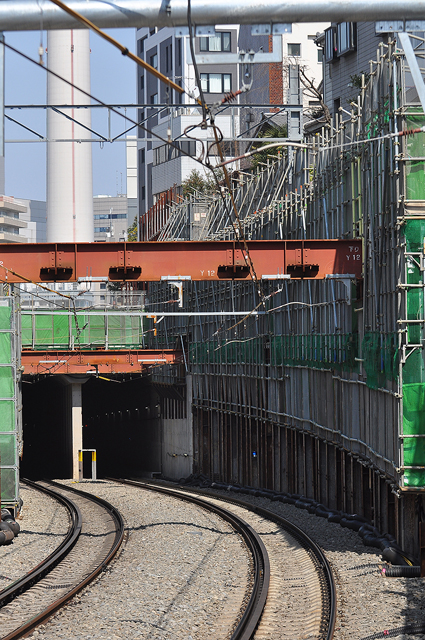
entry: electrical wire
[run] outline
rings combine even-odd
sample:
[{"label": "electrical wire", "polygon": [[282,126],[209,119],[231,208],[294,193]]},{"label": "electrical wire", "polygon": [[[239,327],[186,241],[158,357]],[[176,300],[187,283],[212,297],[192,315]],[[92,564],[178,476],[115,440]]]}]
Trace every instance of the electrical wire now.
[{"label": "electrical wire", "polygon": [[206,125],[208,110],[204,98],[203,90],[198,67],[196,61],[194,49],[193,38],[193,28],[191,18],[191,0],[187,0],[187,17],[189,32],[189,43],[192,60],[192,63],[194,68],[195,78],[199,93],[201,106],[203,115],[203,126],[206,127]]},{"label": "electrical wire", "polygon": [[186,92],[184,89],[175,83],[169,78],[150,65],[142,59],[129,51],[128,48],[123,45],[99,28],[93,23],[82,15],[69,7],[60,0],[49,0],[80,22],[86,25],[90,29],[97,33],[101,37],[120,50],[123,55],[128,57],[169,87],[181,94]]},{"label": "electrical wire", "polygon": [[[183,155],[193,159],[194,161],[199,162],[196,158],[191,155],[172,142],[168,142],[168,140],[142,124],[134,120],[127,115],[122,113],[117,109],[109,105],[93,95],[89,92],[79,87],[59,74],[48,68],[43,66],[46,72],[59,79],[96,102],[100,105],[106,108],[111,112],[123,118],[127,121],[138,127],[150,135],[166,144],[168,144],[177,150]],[[26,54],[7,43],[4,40],[0,42],[2,45],[28,61],[38,66],[40,66],[38,62]],[[204,163],[200,162],[201,165],[205,167]]]}]

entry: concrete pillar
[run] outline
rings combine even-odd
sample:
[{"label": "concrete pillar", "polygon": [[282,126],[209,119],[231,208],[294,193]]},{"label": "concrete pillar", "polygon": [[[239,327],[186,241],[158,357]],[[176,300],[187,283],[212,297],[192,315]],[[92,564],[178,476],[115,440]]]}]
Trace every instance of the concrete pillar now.
[{"label": "concrete pillar", "polygon": [[82,413],[82,383],[78,382],[74,382],[70,384],[71,407],[71,428],[72,450],[72,476],[74,480],[79,480],[79,457],[78,452],[83,448]]}]

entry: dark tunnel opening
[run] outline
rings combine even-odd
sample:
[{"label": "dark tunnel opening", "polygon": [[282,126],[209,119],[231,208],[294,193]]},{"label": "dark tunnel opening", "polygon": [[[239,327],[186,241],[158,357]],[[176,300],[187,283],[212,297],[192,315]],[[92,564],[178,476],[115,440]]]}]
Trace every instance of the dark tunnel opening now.
[{"label": "dark tunnel opening", "polygon": [[[161,439],[155,404],[155,395],[147,378],[132,378],[121,376],[111,380],[92,377],[82,385],[83,449],[97,449],[97,477],[113,476],[120,477],[138,476],[147,471],[157,471],[160,467],[160,455]],[[21,465],[21,476],[32,479],[51,478],[72,478],[72,459],[71,406],[69,396],[69,387],[62,376],[51,376],[35,382],[23,382],[23,432],[24,444]],[[91,454],[84,453],[84,477],[91,477]]]}]

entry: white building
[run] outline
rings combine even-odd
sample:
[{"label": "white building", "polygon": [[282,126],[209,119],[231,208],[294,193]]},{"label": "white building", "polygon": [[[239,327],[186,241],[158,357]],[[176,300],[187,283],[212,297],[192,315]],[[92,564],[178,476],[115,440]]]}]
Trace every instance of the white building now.
[{"label": "white building", "polygon": [[22,218],[27,212],[27,207],[24,201],[16,200],[12,197],[0,196],[0,242],[5,243],[28,242],[28,238],[24,235],[24,231],[27,229],[28,225],[27,221]]},{"label": "white building", "polygon": [[[138,134],[138,170],[139,182],[138,189],[139,215],[145,213],[167,189],[181,185],[194,169],[203,172],[203,168],[196,160],[202,153],[202,143],[194,140],[190,136],[200,139],[209,139],[209,145],[214,141],[212,130],[188,129],[202,122],[202,112],[200,108],[188,107],[198,95],[193,66],[191,59],[188,36],[177,37],[173,28],[153,29],[142,28],[137,31],[137,51],[139,56],[187,91],[185,95],[174,91],[168,92],[166,85],[139,67],[138,74],[138,103],[145,106],[138,111],[138,121],[151,131],[161,136],[164,142],[139,127]],[[239,88],[237,64],[221,65],[201,64],[199,68],[204,97],[208,105],[221,100],[224,94]],[[194,39],[195,56],[206,50],[210,53],[236,52],[239,29],[238,25],[216,25],[216,35],[209,37],[198,37]],[[217,116],[217,124],[226,137],[237,135],[237,119],[228,114]],[[175,144],[174,148],[167,144],[168,138]],[[149,105],[165,105],[153,108]],[[167,109],[167,104],[174,105]],[[192,158],[181,152],[189,154]]]}]

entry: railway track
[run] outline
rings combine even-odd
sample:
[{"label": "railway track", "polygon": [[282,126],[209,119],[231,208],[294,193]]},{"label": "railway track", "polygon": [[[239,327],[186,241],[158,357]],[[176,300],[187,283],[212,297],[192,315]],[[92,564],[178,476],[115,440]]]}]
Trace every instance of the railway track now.
[{"label": "railway track", "polygon": [[90,494],[52,482],[36,483],[26,480],[25,484],[49,495],[60,502],[68,509],[70,524],[67,536],[54,552],[39,565],[12,585],[0,592],[0,639],[5,640],[20,638],[47,618],[96,577],[112,559],[123,541],[124,533],[124,524],[120,514],[114,507],[105,501]]},{"label": "railway track", "polygon": [[233,524],[244,537],[250,549],[249,536],[241,531],[246,528],[258,541],[253,545],[261,549],[263,561],[257,557],[257,551],[252,551],[254,559],[254,586],[250,600],[231,636],[231,640],[300,639],[313,638],[317,640],[331,640],[334,632],[336,613],[336,592],[331,568],[321,549],[301,530],[287,520],[269,511],[237,499],[224,497],[212,492],[189,491],[151,483],[128,480],[117,480],[122,483],[175,496],[195,503],[206,508],[212,508],[230,522],[233,516],[240,524]]}]

